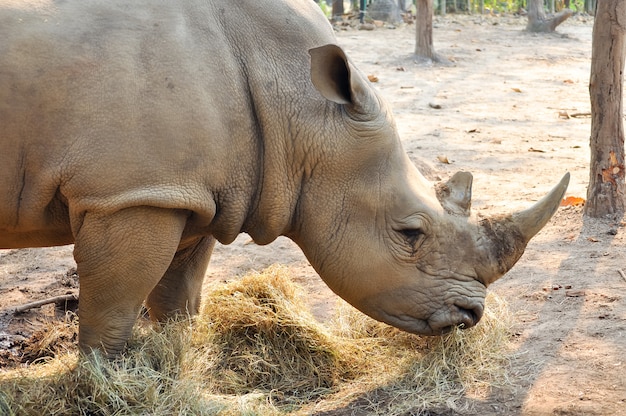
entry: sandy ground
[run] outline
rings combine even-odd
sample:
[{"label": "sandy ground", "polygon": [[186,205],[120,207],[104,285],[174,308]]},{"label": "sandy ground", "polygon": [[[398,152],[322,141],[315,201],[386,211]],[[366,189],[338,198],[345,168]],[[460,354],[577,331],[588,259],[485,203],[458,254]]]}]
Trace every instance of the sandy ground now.
[{"label": "sandy ground", "polygon": [[[525,208],[548,191],[566,171],[572,174],[568,196],[585,197],[588,178],[590,116],[573,116],[590,112],[588,89],[591,48],[592,18],[575,16],[558,28],[557,34],[537,35],[524,32],[525,18],[462,16],[450,15],[434,24],[435,49],[452,62],[448,67],[414,62],[414,27],[380,28],[374,31],[339,30],[339,42],[362,71],[379,79],[375,85],[392,105],[407,152],[423,166],[425,175],[432,180],[445,179],[461,169],[474,173],[473,209],[483,214]],[[626,415],[626,277],[619,272],[625,269],[626,242],[623,218],[592,220],[582,218],[580,207],[561,207],[550,224],[531,242],[520,262],[491,289],[506,299],[517,318],[514,342],[516,354],[510,375],[513,386],[497,390],[487,399],[467,398],[475,406],[470,414],[577,415]],[[7,310],[25,302],[78,290],[70,247],[0,251],[0,350],[6,350],[55,313],[52,305],[16,317]],[[301,284],[309,289],[315,313],[324,320],[338,300],[324,286],[294,244],[284,238],[264,247],[253,245],[244,234],[228,247],[217,246],[206,280],[226,279],[279,262],[290,266]]]}]

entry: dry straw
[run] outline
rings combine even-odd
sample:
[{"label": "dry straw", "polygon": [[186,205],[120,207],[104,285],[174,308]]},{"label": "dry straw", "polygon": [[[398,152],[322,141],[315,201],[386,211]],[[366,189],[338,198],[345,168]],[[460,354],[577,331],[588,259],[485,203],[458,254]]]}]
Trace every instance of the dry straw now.
[{"label": "dry straw", "polygon": [[124,357],[110,363],[97,355],[86,358],[77,356],[75,347],[69,351],[57,348],[55,338],[65,342],[75,334],[75,321],[50,326],[41,344],[46,354],[38,354],[33,345],[28,352],[35,357],[44,356],[33,363],[9,370],[0,370],[0,415],[128,415],[139,414],[162,415],[249,415],[339,413],[382,415],[418,414],[432,411],[463,410],[489,392],[491,386],[507,384],[506,373],[510,322],[504,302],[489,295],[486,315],[477,327],[466,331],[455,331],[444,338],[423,338],[404,333],[374,321],[342,303],[334,320],[322,325],[309,312],[305,294],[293,284],[286,268],[274,266],[261,273],[253,274],[215,288],[206,294],[203,308],[199,318],[166,324],[155,330],[147,324],[139,325]]}]

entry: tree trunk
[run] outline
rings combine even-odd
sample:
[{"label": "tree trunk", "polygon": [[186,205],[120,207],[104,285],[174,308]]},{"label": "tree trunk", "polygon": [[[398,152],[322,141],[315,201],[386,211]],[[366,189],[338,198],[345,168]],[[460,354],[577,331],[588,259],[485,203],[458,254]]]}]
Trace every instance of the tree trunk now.
[{"label": "tree trunk", "polygon": [[344,5],[343,0],[333,0],[332,3],[332,19],[335,20],[341,20],[344,13]]},{"label": "tree trunk", "polygon": [[592,114],[590,143],[591,153],[590,180],[587,192],[587,201],[584,211],[585,215],[593,217],[603,217],[607,215],[620,215],[624,213],[624,194],[625,188],[624,155],[623,100],[622,91],[625,59],[626,3],[622,0],[603,0],[598,2],[593,30],[591,72],[589,87]]},{"label": "tree trunk", "polygon": [[550,18],[547,17],[544,11],[543,0],[528,0],[527,7],[528,5],[528,22],[526,30],[532,32],[553,32],[557,26],[570,17],[573,13],[573,11],[569,9],[565,9]]},{"label": "tree trunk", "polygon": [[591,15],[595,15],[596,4],[596,0],[585,0],[584,3],[584,8],[587,13]]},{"label": "tree trunk", "polygon": [[433,42],[433,27],[432,23],[433,19],[433,0],[416,0],[416,40],[415,53],[418,57],[437,62],[446,61],[434,51]]}]

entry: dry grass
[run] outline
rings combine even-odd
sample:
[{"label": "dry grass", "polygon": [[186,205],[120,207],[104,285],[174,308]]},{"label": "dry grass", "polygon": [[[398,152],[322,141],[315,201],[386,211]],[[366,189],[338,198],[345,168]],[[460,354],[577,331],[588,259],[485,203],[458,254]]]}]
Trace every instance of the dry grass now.
[{"label": "dry grass", "polygon": [[338,412],[349,409],[359,414],[401,415],[416,414],[435,409],[460,410],[487,393],[491,386],[506,383],[507,349],[510,323],[504,303],[493,296],[489,296],[486,315],[478,327],[465,331],[457,331],[443,338],[421,338],[404,333],[374,321],[347,306],[341,307],[335,320],[325,325],[318,323],[309,312],[300,289],[291,283],[287,269],[276,266],[217,288],[207,295],[201,315],[192,321],[172,322],[155,331],[148,326],[139,326],[124,357],[110,363],[97,356],[79,358],[76,352],[63,352],[55,348],[55,337],[67,340],[75,330],[75,324],[52,326],[42,338],[48,357],[22,368],[0,372],[0,415],[116,415],[139,414],[164,415],[228,415],[309,414],[320,412]]}]

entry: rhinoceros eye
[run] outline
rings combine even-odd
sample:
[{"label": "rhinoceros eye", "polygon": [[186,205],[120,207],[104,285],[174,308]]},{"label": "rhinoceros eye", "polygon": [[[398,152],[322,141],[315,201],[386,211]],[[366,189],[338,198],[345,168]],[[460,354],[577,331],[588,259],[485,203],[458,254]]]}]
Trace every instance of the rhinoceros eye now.
[{"label": "rhinoceros eye", "polygon": [[425,238],[425,234],[422,228],[409,228],[400,230],[400,232],[409,244],[416,249],[420,246]]}]

